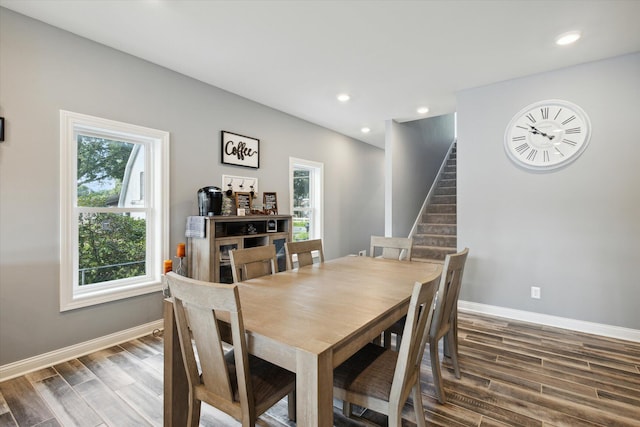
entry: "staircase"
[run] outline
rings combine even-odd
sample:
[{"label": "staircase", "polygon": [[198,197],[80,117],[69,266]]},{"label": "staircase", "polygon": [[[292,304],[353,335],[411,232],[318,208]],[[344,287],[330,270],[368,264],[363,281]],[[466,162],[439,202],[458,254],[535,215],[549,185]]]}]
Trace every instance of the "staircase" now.
[{"label": "staircase", "polygon": [[417,224],[413,237],[412,259],[419,261],[445,260],[446,255],[457,251],[456,186],[456,147],[454,143],[442,168],[438,179],[429,196],[425,207]]}]

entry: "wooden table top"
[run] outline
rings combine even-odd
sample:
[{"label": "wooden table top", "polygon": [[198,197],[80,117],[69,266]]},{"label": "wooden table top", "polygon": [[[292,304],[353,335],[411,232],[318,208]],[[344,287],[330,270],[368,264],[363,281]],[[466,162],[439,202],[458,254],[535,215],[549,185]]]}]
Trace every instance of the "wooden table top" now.
[{"label": "wooden table top", "polygon": [[420,262],[401,262],[379,258],[348,256],[330,261],[238,283],[244,324],[247,331],[275,340],[291,348],[317,354],[339,345],[343,340],[348,341],[350,337],[359,333],[384,313],[395,310],[406,310],[415,281],[428,281],[441,273],[442,265]]}]

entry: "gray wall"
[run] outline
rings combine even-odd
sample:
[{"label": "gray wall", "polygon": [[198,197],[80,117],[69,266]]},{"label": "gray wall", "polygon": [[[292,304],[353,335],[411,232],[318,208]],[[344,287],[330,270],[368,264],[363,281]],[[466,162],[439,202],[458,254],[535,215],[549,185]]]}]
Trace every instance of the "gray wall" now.
[{"label": "gray wall", "polygon": [[[171,135],[171,248],[184,239],[185,216],[197,214],[196,189],[206,185],[220,185],[222,174],[258,177],[261,191],[277,191],[280,211],[288,213],[288,184],[289,156],[321,162],[325,164],[325,251],[327,258],[342,256],[368,246],[370,234],[383,230],[384,152],[380,149],[285,114],[7,10],[0,7],[0,115],[6,118],[6,141],[0,144],[0,366],[12,362],[144,324],[161,318],[161,294],[157,293],[63,313],[59,313],[59,110],[63,109],[168,131]],[[220,130],[226,130],[260,138],[262,157],[259,170],[220,165]]]},{"label": "gray wall", "polygon": [[[640,279],[638,273],[640,258],[640,141],[638,137],[640,110],[640,53],[628,55],[460,92],[458,96],[458,246],[471,248],[461,295],[463,300],[640,330]],[[593,129],[591,142],[581,157],[565,168],[547,173],[532,173],[516,167],[507,157],[503,148],[503,135],[510,118],[523,107],[537,101],[552,98],[565,99],[581,106],[590,117]],[[541,286],[541,300],[530,299],[532,285]]]},{"label": "gray wall", "polygon": [[387,160],[388,174],[386,179],[393,182],[387,182],[386,200],[391,206],[387,208],[386,229],[389,235],[400,237],[408,236],[425,199],[441,165],[445,155],[454,138],[455,126],[454,114],[449,114],[403,123],[392,121],[387,121],[387,128],[385,146],[386,155],[391,157]]}]

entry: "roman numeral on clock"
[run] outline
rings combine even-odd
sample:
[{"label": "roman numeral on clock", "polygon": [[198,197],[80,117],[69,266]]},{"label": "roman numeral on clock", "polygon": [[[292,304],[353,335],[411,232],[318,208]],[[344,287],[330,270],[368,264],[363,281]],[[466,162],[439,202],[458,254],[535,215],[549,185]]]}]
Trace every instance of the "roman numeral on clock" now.
[{"label": "roman numeral on clock", "polygon": [[526,116],[532,123],[536,123],[536,121],[534,117],[531,113],[527,114]]},{"label": "roman numeral on clock", "polygon": [[537,154],[538,150],[534,149],[532,149],[527,156],[527,160],[534,161]]},{"label": "roman numeral on clock", "polygon": [[544,150],[543,153],[543,161],[545,162],[549,162],[550,160],[549,154],[548,150]]},{"label": "roman numeral on clock", "polygon": [[549,115],[549,107],[544,107],[540,109],[542,117],[544,120],[548,119]]},{"label": "roman numeral on clock", "polygon": [[554,117],[554,119],[552,120],[556,120],[560,113],[560,112],[564,109],[560,108]]},{"label": "roman numeral on clock", "polygon": [[524,141],[526,138],[526,136],[515,136],[511,139],[515,142],[516,141]]},{"label": "roman numeral on clock", "polygon": [[574,128],[566,129],[565,132],[567,134],[574,134],[581,133],[581,127],[576,127]]},{"label": "roman numeral on clock", "polygon": [[514,148],[520,154],[522,154],[527,151],[530,147],[528,143],[524,143],[520,145]]},{"label": "roman numeral on clock", "polygon": [[568,118],[562,122],[561,121],[562,125],[565,125],[574,120],[576,117],[577,116],[573,115],[572,116]]},{"label": "roman numeral on clock", "polygon": [[578,142],[570,140],[566,138],[565,137],[562,141],[562,142],[572,146],[576,146]]}]

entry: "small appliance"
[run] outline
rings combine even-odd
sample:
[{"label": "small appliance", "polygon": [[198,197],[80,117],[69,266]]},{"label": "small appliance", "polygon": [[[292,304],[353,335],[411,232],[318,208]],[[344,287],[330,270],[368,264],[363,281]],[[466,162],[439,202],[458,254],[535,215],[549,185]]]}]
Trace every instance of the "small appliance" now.
[{"label": "small appliance", "polygon": [[210,216],[221,215],[222,207],[222,192],[220,188],[215,186],[207,186],[198,190],[198,194],[199,216]]}]

